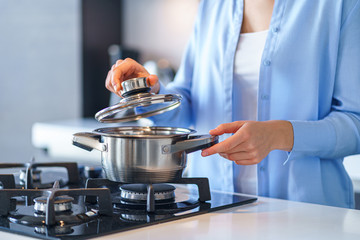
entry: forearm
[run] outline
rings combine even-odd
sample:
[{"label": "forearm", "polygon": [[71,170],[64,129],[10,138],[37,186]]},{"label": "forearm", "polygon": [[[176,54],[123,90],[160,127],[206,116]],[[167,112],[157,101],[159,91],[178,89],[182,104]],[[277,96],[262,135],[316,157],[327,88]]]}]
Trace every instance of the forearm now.
[{"label": "forearm", "polygon": [[290,152],[292,150],[294,141],[294,137],[292,124],[288,121],[280,120],[272,120],[264,122],[264,123],[268,125],[269,125],[269,129],[271,129],[272,135],[272,150],[282,150]]}]

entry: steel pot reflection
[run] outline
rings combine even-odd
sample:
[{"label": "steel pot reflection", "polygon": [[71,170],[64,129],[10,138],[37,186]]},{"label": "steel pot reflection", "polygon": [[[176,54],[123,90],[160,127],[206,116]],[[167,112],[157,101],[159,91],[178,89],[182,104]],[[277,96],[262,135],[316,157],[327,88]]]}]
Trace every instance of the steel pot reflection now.
[{"label": "steel pot reflection", "polygon": [[170,182],[178,179],[182,177],[183,170],[186,166],[187,154],[202,149],[212,146],[218,142],[218,137],[209,135],[190,135],[196,131],[185,128],[161,127],[116,127],[114,128],[103,128],[97,129],[90,133],[89,132],[75,133],[73,139],[73,144],[79,147],[90,151],[94,149],[101,151],[101,156],[102,166],[107,178],[112,181],[127,183],[151,183]]}]

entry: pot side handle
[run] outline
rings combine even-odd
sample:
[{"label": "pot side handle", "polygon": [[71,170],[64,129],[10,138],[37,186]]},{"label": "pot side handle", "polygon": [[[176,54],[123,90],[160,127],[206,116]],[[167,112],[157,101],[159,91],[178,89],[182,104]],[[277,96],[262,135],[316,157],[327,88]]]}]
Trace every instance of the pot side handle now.
[{"label": "pot side handle", "polygon": [[162,148],[162,153],[165,154],[170,154],[182,151],[184,151],[188,154],[199,150],[207,148],[218,143],[218,136],[214,136],[207,134],[208,135],[204,135],[190,136],[187,140],[176,142],[175,144],[163,145]]},{"label": "pot side handle", "polygon": [[92,151],[94,149],[101,151],[101,152],[106,151],[107,151],[107,147],[106,144],[102,143],[101,142],[101,136],[100,134],[85,132],[79,132],[81,133],[77,133],[73,134],[72,144],[83,149],[88,151]]}]

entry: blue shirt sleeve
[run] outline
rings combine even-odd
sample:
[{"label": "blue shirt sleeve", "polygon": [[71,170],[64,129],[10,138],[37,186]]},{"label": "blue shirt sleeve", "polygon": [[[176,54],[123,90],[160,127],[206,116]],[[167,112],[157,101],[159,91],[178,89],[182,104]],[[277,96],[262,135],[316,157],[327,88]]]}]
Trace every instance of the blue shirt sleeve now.
[{"label": "blue shirt sleeve", "polygon": [[347,13],[343,18],[340,33],[339,46],[332,105],[332,109],[329,115],[323,119],[316,121],[303,121],[291,120],[293,126],[294,134],[294,145],[288,159],[293,159],[307,155],[328,159],[340,158],[349,155],[360,153],[360,51],[360,46],[359,42],[360,36],[360,1],[357,1],[351,9],[344,8],[343,12]]}]

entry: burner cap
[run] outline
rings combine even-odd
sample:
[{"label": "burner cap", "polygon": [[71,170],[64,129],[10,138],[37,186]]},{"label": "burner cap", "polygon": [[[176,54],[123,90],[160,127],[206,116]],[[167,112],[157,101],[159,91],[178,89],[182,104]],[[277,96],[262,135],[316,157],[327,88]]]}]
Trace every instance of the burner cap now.
[{"label": "burner cap", "polygon": [[[120,187],[121,193],[121,199],[125,201],[146,201],[147,199],[147,184],[125,184],[127,185],[123,185]],[[155,201],[162,200],[173,200],[175,197],[175,187],[171,185],[165,184],[153,184],[154,193],[155,197]]]},{"label": "burner cap", "polygon": [[[55,212],[62,212],[66,211],[71,210],[72,206],[72,201],[75,199],[69,196],[59,196],[55,198],[54,205]],[[35,198],[34,201],[35,202],[34,207],[35,211],[42,212],[46,212],[47,202],[47,198],[45,197],[37,197],[39,198]]]}]

